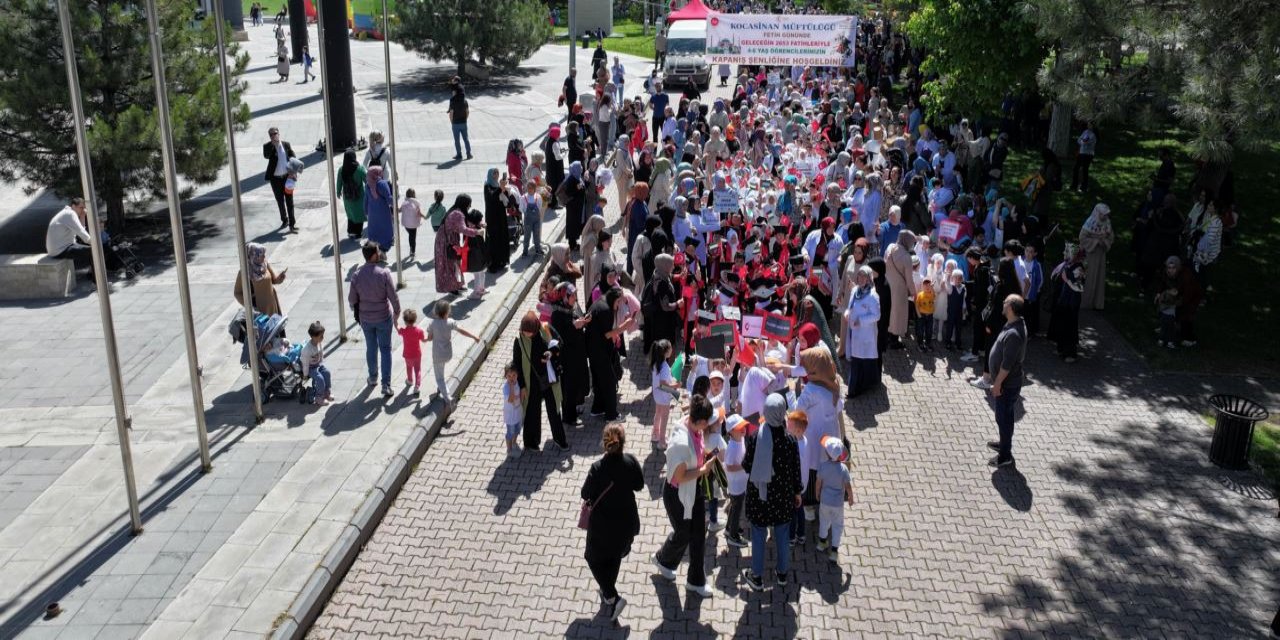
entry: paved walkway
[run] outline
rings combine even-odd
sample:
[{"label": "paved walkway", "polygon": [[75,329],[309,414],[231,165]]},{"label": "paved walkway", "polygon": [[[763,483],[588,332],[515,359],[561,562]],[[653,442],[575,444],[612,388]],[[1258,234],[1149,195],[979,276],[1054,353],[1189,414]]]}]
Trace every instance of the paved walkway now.
[{"label": "paved walkway", "polygon": [[[0,304],[0,325],[23,328],[23,339],[0,345],[0,637],[260,637],[274,629],[418,422],[429,416],[429,405],[402,392],[387,402],[365,387],[364,347],[358,326],[350,325],[351,343],[340,344],[324,156],[311,150],[323,130],[318,84],[275,83],[270,27],[250,30],[247,104],[255,112],[248,131],[237,136],[249,238],[267,244],[272,265],[290,270],[278,292],[296,338],[317,318],[329,328],[328,359],[340,403],[319,410],[283,400],[266,405],[266,422],[254,426],[248,377],[225,330],[238,308],[231,296],[237,261],[227,173],[184,206],[196,329],[214,471],[200,474],[171,250],[155,240],[144,247],[149,269],[139,280],[114,284],[112,294],[127,400],[133,420],[131,439],[146,531],[136,538],[128,535],[123,480],[95,296],[83,286],[79,296],[65,301],[35,301]],[[554,103],[567,68],[567,49],[547,46],[512,76],[469,87],[474,161],[455,163],[445,113],[452,65],[434,65],[393,46],[400,188],[414,187],[428,203],[432,189],[471,193],[480,207],[480,187],[487,167],[502,165],[508,139],[531,141],[564,114]],[[276,125],[308,164],[296,194],[300,234],[280,235],[259,149]],[[382,43],[351,41],[358,130],[386,129]],[[481,302],[461,301],[454,316],[473,332],[496,332],[513,308],[508,296],[522,276],[542,265],[516,259]],[[0,213],[0,232],[22,251],[41,252],[49,204],[45,198]],[[431,230],[419,234],[419,262],[408,266],[402,304],[425,312],[435,300]],[[338,248],[346,275],[360,262],[358,244],[344,240]],[[457,335],[453,377],[472,342]],[[48,621],[40,617],[49,601],[60,601],[64,613]],[[563,225],[559,217],[544,225],[544,239],[556,237]],[[41,214],[37,234],[22,235]],[[393,378],[404,375],[398,356]],[[634,64],[637,79],[649,68]]]},{"label": "paved walkway", "polygon": [[463,637],[671,638],[704,637],[788,638],[915,637],[1262,637],[1280,599],[1280,528],[1275,497],[1248,474],[1220,471],[1205,459],[1210,432],[1199,418],[1174,402],[1189,384],[1145,372],[1111,328],[1089,317],[1086,344],[1093,356],[1075,365],[1062,364],[1039,339],[1030,348],[1028,385],[1016,440],[1017,470],[991,472],[985,442],[996,434],[984,394],[965,384],[957,359],[922,358],[915,349],[890,354],[884,390],[852,403],[856,505],[846,511],[846,538],[839,567],[807,548],[797,554],[797,579],[788,589],[752,594],[737,579],[750,553],[727,547],[719,536],[707,541],[715,597],[704,601],[653,575],[649,561],[669,530],[659,497],[662,456],[646,443],[653,412],[638,341],[633,343],[621,394],[631,452],[643,460],[647,487],[640,495],[642,529],[623,568],[619,589],[630,601],[618,628],[597,618],[599,597],[582,556],[584,534],[575,528],[579,489],[599,449],[600,421],[571,430],[572,455],[544,452],[505,462],[496,401],[510,327],[448,424],[411,477],[309,635],[314,638]]}]

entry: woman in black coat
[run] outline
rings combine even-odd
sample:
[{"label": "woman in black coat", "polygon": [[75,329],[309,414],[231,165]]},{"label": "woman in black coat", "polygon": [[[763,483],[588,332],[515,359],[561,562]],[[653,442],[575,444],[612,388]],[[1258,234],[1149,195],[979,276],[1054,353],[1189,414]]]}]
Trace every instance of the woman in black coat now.
[{"label": "woman in black coat", "polygon": [[498,273],[508,266],[510,255],[510,247],[507,220],[507,195],[504,190],[507,181],[505,177],[499,180],[497,168],[491,168],[488,172],[483,191],[484,201],[484,217],[486,224],[486,240],[489,256],[489,273]]},{"label": "woman in black coat", "polygon": [[642,466],[633,455],[625,453],[625,429],[617,424],[605,427],[602,438],[604,455],[591,466],[581,491],[581,498],[593,506],[587,525],[585,558],[592,573],[599,586],[606,612],[611,620],[616,620],[627,602],[616,591],[616,583],[622,560],[630,553],[632,541],[641,528],[635,496],[644,486]]},{"label": "woman in black coat", "polygon": [[583,403],[591,387],[588,371],[588,357],[586,335],[584,329],[589,321],[581,312],[577,303],[578,293],[574,284],[565,282],[556,287],[555,301],[551,305],[550,325],[560,337],[561,364],[563,369],[561,414],[565,425],[574,426],[579,424],[577,407]]},{"label": "woman in black coat", "polygon": [[606,421],[619,419],[618,406],[618,386],[622,370],[615,338],[622,333],[623,327],[615,328],[615,309],[622,294],[620,289],[610,288],[589,307],[585,338],[585,356],[590,362],[592,388],[594,392],[591,410],[592,415],[601,415]]},{"label": "woman in black coat", "polygon": [[555,195],[559,186],[564,179],[566,162],[565,155],[566,151],[564,143],[560,139],[561,135],[559,124],[554,124],[550,127],[547,137],[542,141],[541,149],[544,155],[545,165],[545,178],[551,194],[551,201],[547,208],[554,210],[562,206],[557,200]]},{"label": "woman in black coat", "polygon": [[584,180],[584,165],[578,161],[574,161],[569,166],[562,188],[565,200],[560,203],[565,206],[565,236],[571,251],[579,251],[579,241],[586,219],[583,212],[585,203],[586,189],[586,184]]},{"label": "woman in black coat", "polygon": [[[765,424],[757,433],[747,437],[745,455],[742,465],[748,476],[745,510],[751,526],[751,568],[744,571],[743,577],[748,586],[757,591],[763,588],[766,533],[772,530],[777,559],[776,575],[778,586],[786,586],[790,562],[790,526],[802,492],[800,455],[797,437],[786,432],[787,400],[780,394],[774,393],[767,396],[763,413]],[[762,466],[767,459],[769,466]]]}]

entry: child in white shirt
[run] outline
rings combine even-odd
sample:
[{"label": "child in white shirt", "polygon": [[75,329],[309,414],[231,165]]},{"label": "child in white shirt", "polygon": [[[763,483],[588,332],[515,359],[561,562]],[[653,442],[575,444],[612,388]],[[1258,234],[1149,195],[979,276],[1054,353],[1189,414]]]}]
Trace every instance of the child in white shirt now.
[{"label": "child in white shirt", "polygon": [[303,348],[300,356],[303,379],[310,377],[313,382],[314,398],[312,402],[316,405],[327,405],[332,399],[332,384],[330,372],[324,364],[324,354],[322,345],[324,340],[325,329],[319,321],[315,321],[308,328],[309,340]]},{"label": "child in white shirt", "polygon": [[523,401],[522,394],[528,393],[521,390],[518,383],[518,376],[514,365],[508,364],[504,373],[504,382],[502,386],[503,406],[503,417],[506,428],[505,435],[508,459],[518,459],[523,451],[516,445],[516,439],[522,430],[523,413],[522,409]]},{"label": "child in white shirt", "polygon": [[744,439],[749,424],[738,415],[734,414],[726,418],[726,429],[730,436],[725,452],[724,462],[728,481],[727,491],[729,503],[727,513],[727,532],[725,538],[727,545],[738,548],[746,548],[747,542],[743,536],[742,520],[748,476],[742,464],[745,457],[745,446]]},{"label": "child in white shirt", "polygon": [[672,401],[680,394],[679,384],[672,375],[669,362],[673,350],[670,342],[666,340],[657,340],[651,347],[649,360],[652,379],[652,393],[655,404],[655,414],[651,442],[661,449],[666,449],[666,429]]},{"label": "child in white shirt", "polygon": [[409,260],[415,259],[416,249],[416,236],[422,220],[426,219],[421,203],[416,199],[416,193],[414,189],[407,189],[406,196],[400,207],[401,221],[407,233],[410,251]]}]

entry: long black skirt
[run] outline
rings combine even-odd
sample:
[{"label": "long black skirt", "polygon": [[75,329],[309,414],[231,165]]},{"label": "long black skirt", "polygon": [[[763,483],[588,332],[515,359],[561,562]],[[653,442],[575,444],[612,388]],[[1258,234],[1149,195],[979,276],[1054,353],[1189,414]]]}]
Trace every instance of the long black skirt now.
[{"label": "long black skirt", "polygon": [[853,358],[845,361],[849,370],[848,391],[849,397],[855,397],[876,387],[881,384],[881,367],[879,358]]}]

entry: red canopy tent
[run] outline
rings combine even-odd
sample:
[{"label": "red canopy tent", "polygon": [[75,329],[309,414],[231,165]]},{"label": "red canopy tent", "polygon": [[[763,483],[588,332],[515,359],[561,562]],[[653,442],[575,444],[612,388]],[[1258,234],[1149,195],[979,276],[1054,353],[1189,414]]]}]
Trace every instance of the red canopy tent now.
[{"label": "red canopy tent", "polygon": [[665,21],[669,24],[676,21],[685,20],[706,20],[712,12],[701,0],[690,0],[685,6],[668,14]]}]

